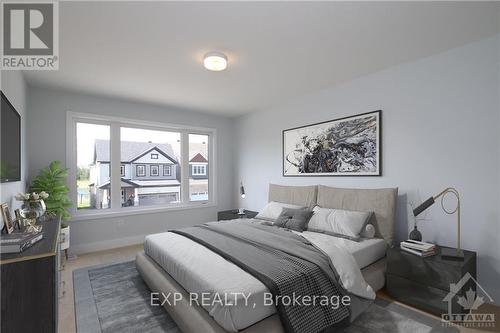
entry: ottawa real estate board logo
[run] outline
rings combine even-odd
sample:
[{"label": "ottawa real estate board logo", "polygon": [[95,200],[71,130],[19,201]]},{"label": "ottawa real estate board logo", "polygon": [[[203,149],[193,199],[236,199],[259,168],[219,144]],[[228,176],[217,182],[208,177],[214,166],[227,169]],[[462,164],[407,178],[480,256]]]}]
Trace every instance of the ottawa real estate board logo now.
[{"label": "ottawa real estate board logo", "polygon": [[[493,303],[494,301],[491,297],[470,273],[467,272],[457,283],[450,284],[450,292],[444,297],[443,302],[448,302],[448,312],[441,315],[443,326],[451,326],[458,323],[461,327],[477,329],[486,328],[495,328],[496,322],[494,313],[481,312],[477,309],[487,301]],[[479,296],[477,291],[481,291],[484,296]],[[454,309],[464,309],[455,313]]]},{"label": "ottawa real estate board logo", "polygon": [[58,70],[59,63],[58,2],[26,2],[2,1],[1,11],[3,34],[2,33],[1,70]]}]

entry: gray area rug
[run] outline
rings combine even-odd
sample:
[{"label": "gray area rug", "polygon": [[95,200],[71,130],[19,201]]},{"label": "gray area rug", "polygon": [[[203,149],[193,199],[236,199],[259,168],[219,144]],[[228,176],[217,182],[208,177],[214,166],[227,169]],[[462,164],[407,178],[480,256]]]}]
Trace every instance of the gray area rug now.
[{"label": "gray area rug", "polygon": [[[73,272],[73,276],[75,300],[75,311],[77,331],[83,333],[139,332],[143,333],[154,332],[181,333],[179,329],[163,307],[150,306],[150,291],[143,281],[136,269],[134,260],[129,262],[78,269]],[[443,328],[440,321],[394,303],[378,299],[344,331],[345,333],[412,332],[424,333],[453,332],[459,332],[456,328]]]}]

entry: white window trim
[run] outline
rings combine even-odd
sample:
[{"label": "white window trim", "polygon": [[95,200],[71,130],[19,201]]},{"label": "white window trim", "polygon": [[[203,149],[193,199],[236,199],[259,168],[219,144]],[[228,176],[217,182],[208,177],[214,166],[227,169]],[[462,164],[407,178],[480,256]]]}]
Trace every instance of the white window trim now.
[{"label": "white window trim", "polygon": [[[217,136],[216,129],[199,127],[193,127],[171,124],[152,122],[116,117],[112,117],[95,114],[67,111],[66,128],[66,164],[69,168],[68,177],[69,195],[73,203],[77,203],[77,192],[76,173],[77,153],[76,126],[77,122],[83,122],[110,126],[111,150],[111,208],[100,210],[82,210],[78,211],[76,205],[71,208],[72,220],[88,220],[121,216],[198,208],[213,207],[217,205],[217,179],[216,168]],[[170,131],[181,132],[181,202],[163,206],[121,207],[120,174],[120,127]],[[189,201],[189,147],[188,142],[189,134],[209,135],[209,148],[208,155],[212,166],[209,170],[209,195],[207,201]]]},{"label": "white window trim", "polygon": [[[151,176],[158,177],[160,176],[159,168],[159,165],[157,164],[152,164],[154,165],[150,165],[150,178]],[[157,174],[153,174],[152,170],[154,169],[152,168],[155,168],[157,172],[155,173]]]},{"label": "white window trim", "polygon": [[[196,164],[194,165],[192,165],[192,175],[195,176],[206,176],[206,165]],[[202,167],[203,172],[195,172],[195,169],[196,171],[198,167],[200,168]]]},{"label": "white window trim", "polygon": [[[146,169],[146,165],[144,164],[137,164],[135,165],[136,171],[135,169],[136,173],[136,177],[146,177],[147,175]],[[142,168],[144,172],[140,174],[139,175],[138,169],[139,171],[139,167],[143,167]]]},{"label": "white window trim", "polygon": [[[172,176],[172,166],[170,165],[163,165],[163,176]],[[169,172],[167,173],[165,173],[166,168]]]}]

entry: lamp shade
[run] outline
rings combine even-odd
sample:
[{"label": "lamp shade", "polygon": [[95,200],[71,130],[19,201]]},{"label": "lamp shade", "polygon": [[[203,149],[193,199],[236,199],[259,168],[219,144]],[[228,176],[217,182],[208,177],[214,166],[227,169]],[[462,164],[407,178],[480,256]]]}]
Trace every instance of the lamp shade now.
[{"label": "lamp shade", "polygon": [[244,187],[241,183],[240,190],[240,192],[241,198],[245,198],[245,196],[246,196]]},{"label": "lamp shade", "polygon": [[425,201],[413,210],[413,213],[415,217],[417,216],[435,203],[435,201],[433,197],[431,197]]}]

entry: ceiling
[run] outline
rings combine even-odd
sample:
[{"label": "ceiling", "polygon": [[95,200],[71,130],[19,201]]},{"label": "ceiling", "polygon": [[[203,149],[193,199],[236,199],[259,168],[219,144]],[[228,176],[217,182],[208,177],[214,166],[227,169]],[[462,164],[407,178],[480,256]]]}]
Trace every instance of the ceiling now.
[{"label": "ceiling", "polygon": [[[499,3],[433,2],[391,2],[217,2],[60,2],[60,71],[26,71],[25,75],[30,85],[39,85],[127,99],[155,104],[233,116],[267,108],[288,99],[347,81],[392,66],[434,54],[490,36],[499,31]],[[209,72],[202,67],[202,58],[205,53],[215,50],[224,52],[228,58],[228,70],[221,72]]]}]

